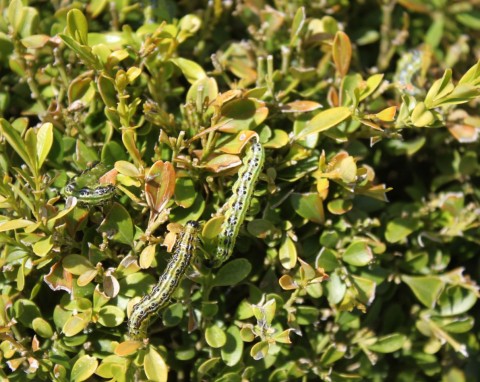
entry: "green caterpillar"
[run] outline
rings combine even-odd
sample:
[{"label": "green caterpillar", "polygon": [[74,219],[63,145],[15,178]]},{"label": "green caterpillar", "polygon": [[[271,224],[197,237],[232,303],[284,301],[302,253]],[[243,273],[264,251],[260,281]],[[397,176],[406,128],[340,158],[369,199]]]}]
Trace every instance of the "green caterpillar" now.
[{"label": "green caterpillar", "polygon": [[160,310],[168,305],[171,297],[185,273],[189,265],[196,250],[197,238],[199,228],[199,224],[195,221],[188,221],[186,225],[174,247],[173,255],[168,263],[164,272],[150,294],[145,295],[138,303],[134,305],[128,321],[128,332],[131,339],[141,339],[146,337],[149,322],[154,315]]},{"label": "green caterpillar", "polygon": [[241,226],[246,216],[255,187],[265,161],[265,152],[263,147],[259,140],[258,134],[252,137],[253,141],[247,150],[241,167],[238,173],[238,178],[233,187],[233,193],[227,202],[225,216],[218,239],[217,249],[214,258],[211,260],[209,265],[213,267],[218,267],[222,264],[232,255],[237,237]]},{"label": "green caterpillar", "polygon": [[98,163],[75,178],[65,187],[64,192],[65,196],[75,196],[81,204],[88,205],[100,205],[112,199],[115,194],[116,188],[113,184],[99,184],[99,180],[109,169],[102,163]]}]

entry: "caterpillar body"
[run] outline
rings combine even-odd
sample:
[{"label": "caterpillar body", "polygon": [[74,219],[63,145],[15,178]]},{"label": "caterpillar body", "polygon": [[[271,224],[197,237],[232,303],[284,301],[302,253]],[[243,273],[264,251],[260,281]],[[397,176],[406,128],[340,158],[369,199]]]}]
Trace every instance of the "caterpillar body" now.
[{"label": "caterpillar body", "polygon": [[141,339],[146,337],[149,322],[154,315],[160,310],[168,305],[171,297],[187,269],[195,253],[199,228],[199,224],[195,221],[188,221],[186,225],[174,247],[173,255],[168,263],[164,272],[150,294],[145,295],[138,303],[134,305],[128,322],[128,330],[130,338],[135,339]]},{"label": "caterpillar body", "polygon": [[233,252],[238,233],[247,213],[254,190],[265,160],[265,153],[262,145],[259,141],[258,135],[252,136],[252,142],[247,149],[242,165],[239,170],[237,179],[233,187],[233,191],[232,195],[227,202],[225,217],[219,234],[217,247],[215,255],[210,264],[213,267],[218,267],[226,261],[230,257]]}]

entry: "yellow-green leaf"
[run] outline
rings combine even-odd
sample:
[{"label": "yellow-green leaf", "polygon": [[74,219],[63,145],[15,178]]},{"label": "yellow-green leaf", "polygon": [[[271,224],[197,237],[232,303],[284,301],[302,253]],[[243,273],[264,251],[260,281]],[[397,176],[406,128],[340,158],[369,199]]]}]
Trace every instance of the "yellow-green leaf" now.
[{"label": "yellow-green leaf", "polygon": [[73,366],[70,380],[73,382],[79,382],[84,381],[91,377],[94,373],[98,365],[97,359],[88,355],[83,355],[77,360]]},{"label": "yellow-green leaf", "polygon": [[67,17],[67,32],[69,36],[82,45],[88,45],[88,26],[87,19],[81,11],[77,9],[73,9],[68,12]]},{"label": "yellow-green leaf", "polygon": [[39,129],[37,135],[37,143],[36,141],[38,167],[40,168],[44,162],[52,146],[53,140],[53,127],[52,123],[44,123]]},{"label": "yellow-green leaf", "polygon": [[285,269],[291,269],[296,266],[297,258],[297,252],[296,247],[294,241],[287,234],[282,241],[279,251],[279,258],[282,265]]},{"label": "yellow-green leaf", "polygon": [[154,347],[150,345],[144,359],[144,370],[148,380],[155,382],[166,382],[168,378],[168,367],[161,355],[153,348]]},{"label": "yellow-green leaf", "polygon": [[3,232],[16,229],[28,227],[29,226],[35,224],[35,223],[25,219],[16,219],[14,220],[0,221],[0,232]]},{"label": "yellow-green leaf", "polygon": [[329,129],[345,120],[351,116],[351,112],[349,108],[345,107],[336,107],[323,111],[319,113],[315,116],[308,122],[303,130],[299,133],[295,139],[298,140],[303,138],[309,135],[314,133],[318,133]]},{"label": "yellow-green leaf", "polygon": [[181,57],[171,58],[170,61],[174,63],[182,72],[190,84],[194,84],[198,80],[207,77],[206,73],[200,65],[195,62]]}]

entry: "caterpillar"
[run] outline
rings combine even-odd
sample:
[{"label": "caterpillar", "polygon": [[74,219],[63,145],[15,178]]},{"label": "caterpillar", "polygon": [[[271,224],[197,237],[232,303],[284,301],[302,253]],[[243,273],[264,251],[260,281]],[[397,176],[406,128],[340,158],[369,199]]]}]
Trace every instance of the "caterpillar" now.
[{"label": "caterpillar", "polygon": [[421,73],[425,53],[417,49],[413,49],[413,50],[404,54],[397,63],[397,69],[393,80],[399,84],[401,92],[414,96],[419,94],[423,91],[415,85],[418,78]]},{"label": "caterpillar", "polygon": [[214,258],[211,260],[209,265],[213,267],[218,267],[226,261],[232,254],[239,231],[247,213],[254,190],[265,160],[265,152],[257,134],[252,137],[253,141],[247,149],[242,165],[239,170],[237,179],[233,187],[233,191],[232,195],[227,202],[225,217],[220,230],[216,252]]},{"label": "caterpillar", "polygon": [[188,221],[178,240],[175,245],[172,257],[168,263],[164,272],[150,294],[145,295],[139,302],[134,305],[128,321],[128,332],[131,339],[141,339],[146,337],[148,325],[152,317],[161,309],[168,305],[171,297],[178,285],[191,261],[196,249],[198,230],[199,232],[199,223],[195,221]]},{"label": "caterpillar", "polygon": [[113,184],[107,183],[101,183],[100,181],[107,173],[109,169],[104,163],[98,163],[81,173],[80,175],[75,178],[64,188],[64,196],[75,196],[81,204],[94,206],[97,205],[101,205],[107,202],[114,197],[116,188]]}]

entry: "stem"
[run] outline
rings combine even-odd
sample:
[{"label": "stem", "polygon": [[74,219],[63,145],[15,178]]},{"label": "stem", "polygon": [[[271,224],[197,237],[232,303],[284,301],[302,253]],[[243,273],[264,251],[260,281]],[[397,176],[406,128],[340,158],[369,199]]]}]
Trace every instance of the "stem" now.
[{"label": "stem", "polygon": [[382,23],[380,33],[381,38],[380,43],[380,47],[377,65],[380,71],[382,71],[388,66],[391,56],[388,54],[390,50],[391,39],[392,23],[392,15],[394,8],[396,4],[396,0],[386,0],[381,7],[382,11]]},{"label": "stem", "polygon": [[298,296],[301,290],[300,288],[298,289],[297,289],[292,293],[290,297],[284,305],[283,308],[284,309],[288,311],[289,308],[291,307]]},{"label": "stem", "polygon": [[54,66],[56,66],[59,72],[60,76],[61,79],[65,89],[68,89],[70,81],[66,71],[65,69],[65,65],[62,57],[60,47],[57,47],[53,49],[54,57],[55,57]]}]

